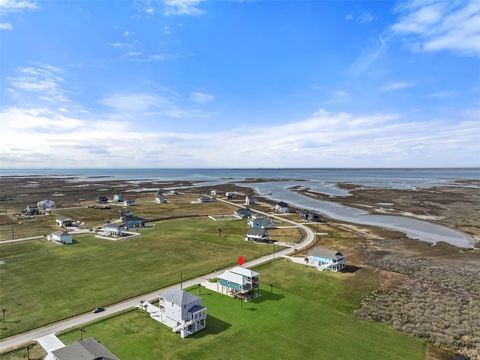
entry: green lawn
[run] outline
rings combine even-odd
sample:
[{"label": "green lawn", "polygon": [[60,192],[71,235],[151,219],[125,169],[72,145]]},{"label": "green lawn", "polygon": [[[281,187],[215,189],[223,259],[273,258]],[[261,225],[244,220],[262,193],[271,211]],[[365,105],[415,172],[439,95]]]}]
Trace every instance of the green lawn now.
[{"label": "green lawn", "polygon": [[[352,274],[340,274],[320,273],[313,269],[282,260],[257,268],[263,287],[260,299],[245,304],[242,311],[239,301],[203,289],[202,302],[208,309],[207,329],[185,339],[181,339],[178,334],[173,334],[171,330],[136,310],[87,326],[85,336],[95,337],[122,359],[136,360],[171,359],[343,359],[362,360],[381,359],[424,359],[425,343],[421,341],[398,333],[382,324],[357,320],[352,311],[359,306],[360,298],[376,288],[376,275],[372,270],[364,269]],[[67,344],[79,339],[79,331],[73,330],[59,337]],[[272,295],[269,289],[270,282],[274,285]]]},{"label": "green lawn", "polygon": [[[74,236],[75,243],[67,246],[54,245],[46,240],[0,245],[0,257],[5,263],[0,265],[0,308],[6,308],[6,323],[1,324],[0,337],[5,337],[74,315],[88,311],[98,306],[103,306],[178,282],[181,269],[185,278],[197,276],[235,263],[238,256],[242,255],[248,260],[271,252],[271,247],[248,243],[243,240],[245,221],[231,221],[215,222],[207,218],[170,220],[156,223],[156,227],[141,230],[142,236],[130,240],[114,241],[97,239],[90,235]],[[218,227],[223,229],[223,237],[218,236]]]},{"label": "green lawn", "polygon": [[13,216],[9,216],[11,217],[11,223],[4,225],[0,225],[0,241],[5,240],[9,240],[14,237],[16,239],[26,237],[39,236],[50,233],[59,229],[56,225],[54,216],[38,216],[30,218],[23,218],[17,219]]}]

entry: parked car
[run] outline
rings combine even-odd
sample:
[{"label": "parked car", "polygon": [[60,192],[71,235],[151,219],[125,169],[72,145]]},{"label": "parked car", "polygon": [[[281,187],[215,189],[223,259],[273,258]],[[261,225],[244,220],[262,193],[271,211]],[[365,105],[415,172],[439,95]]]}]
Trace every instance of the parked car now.
[{"label": "parked car", "polygon": [[105,311],[105,308],[101,307],[97,307],[99,308],[95,308],[93,311],[93,313],[99,313]]}]

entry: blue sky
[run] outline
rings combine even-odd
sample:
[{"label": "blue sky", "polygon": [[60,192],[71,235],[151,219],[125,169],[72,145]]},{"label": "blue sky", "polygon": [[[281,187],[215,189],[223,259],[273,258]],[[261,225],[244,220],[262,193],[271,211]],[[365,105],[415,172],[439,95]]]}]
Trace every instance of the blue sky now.
[{"label": "blue sky", "polygon": [[302,1],[209,1],[187,0],[45,2],[29,0],[0,0],[1,80],[1,125],[2,134],[0,168],[49,167],[393,167],[480,166],[480,1]]}]

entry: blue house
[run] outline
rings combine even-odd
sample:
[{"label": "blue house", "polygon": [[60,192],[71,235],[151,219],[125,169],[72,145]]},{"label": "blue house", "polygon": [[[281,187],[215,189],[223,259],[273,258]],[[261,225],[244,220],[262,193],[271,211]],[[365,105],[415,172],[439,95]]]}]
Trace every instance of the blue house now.
[{"label": "blue house", "polygon": [[269,219],[265,217],[255,216],[257,217],[253,217],[248,221],[248,225],[253,228],[260,228],[267,229],[274,228],[274,226],[273,222]]},{"label": "blue house", "polygon": [[118,193],[116,194],[114,194],[113,199],[114,202],[121,202],[123,201],[123,197],[122,194]]},{"label": "blue house", "polygon": [[140,217],[134,216],[128,216],[123,219],[123,224],[124,228],[128,229],[142,227],[145,225],[145,219]]},{"label": "blue house", "polygon": [[259,295],[259,275],[258,273],[247,268],[237,266],[235,268],[227,270],[217,278],[217,291],[230,296],[238,296],[246,299],[250,299]]},{"label": "blue house", "polygon": [[343,270],[346,266],[346,257],[340,251],[334,250],[329,249],[321,247],[317,247],[308,252],[308,265],[315,267],[322,271],[324,270],[328,270],[336,272]]}]

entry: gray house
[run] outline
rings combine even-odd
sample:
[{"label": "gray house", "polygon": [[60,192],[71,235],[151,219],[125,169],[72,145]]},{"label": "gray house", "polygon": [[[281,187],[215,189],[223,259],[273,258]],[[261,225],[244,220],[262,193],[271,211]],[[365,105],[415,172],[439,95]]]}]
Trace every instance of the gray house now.
[{"label": "gray house", "polygon": [[266,242],[270,242],[268,231],[264,228],[256,228],[250,227],[252,228],[249,228],[245,236],[245,240],[247,241]]},{"label": "gray house", "polygon": [[113,223],[109,224],[108,224],[103,227],[103,232],[108,236],[112,236],[119,237],[125,235],[125,229],[122,225]]},{"label": "gray house", "polygon": [[104,346],[94,338],[88,338],[84,340],[77,341],[72,344],[53,351],[52,353],[53,359],[58,360],[120,360]]},{"label": "gray house", "polygon": [[59,215],[58,215],[56,219],[56,222],[59,227],[65,227],[72,226],[73,224],[73,220],[70,218]]},{"label": "gray house", "polygon": [[233,215],[238,218],[243,219],[250,217],[252,214],[251,210],[247,208],[239,208],[237,209],[236,209]]},{"label": "gray house", "polygon": [[200,298],[188,292],[179,289],[175,289],[166,292],[160,295],[159,303],[160,315],[160,322],[161,322],[171,328],[173,332],[179,333],[182,338],[192,334],[206,327],[206,308],[201,305]]}]

